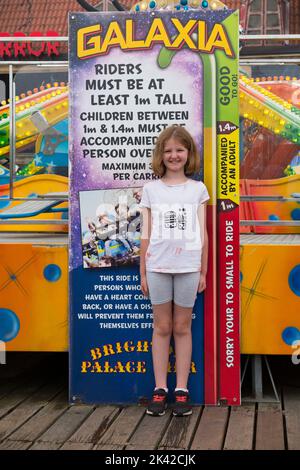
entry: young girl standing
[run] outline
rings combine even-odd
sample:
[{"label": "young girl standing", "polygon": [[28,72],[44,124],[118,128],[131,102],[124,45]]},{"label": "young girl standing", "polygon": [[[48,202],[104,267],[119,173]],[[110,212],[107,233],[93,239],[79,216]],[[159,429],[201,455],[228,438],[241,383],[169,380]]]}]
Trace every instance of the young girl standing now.
[{"label": "young girl standing", "polygon": [[152,351],[155,382],[155,387],[151,401],[148,406],[147,413],[154,416],[163,416],[167,407],[167,376],[170,340],[173,332],[176,357],[176,376],[177,382],[174,394],[175,401],[173,411],[174,416],[185,416],[192,413],[188,389],[188,380],[191,362],[192,348],[192,336],[191,332],[192,312],[197,293],[205,289],[206,281],[208,246],[206,224],[206,203],[209,197],[205,184],[187,177],[199,172],[200,160],[194,140],[184,127],[172,126],[164,130],[159,136],[154,151],[152,165],[154,173],[160,178],[146,184],[143,189],[141,204],[143,216],[140,263],[141,287],[143,294],[150,297],[153,309],[153,326]]}]

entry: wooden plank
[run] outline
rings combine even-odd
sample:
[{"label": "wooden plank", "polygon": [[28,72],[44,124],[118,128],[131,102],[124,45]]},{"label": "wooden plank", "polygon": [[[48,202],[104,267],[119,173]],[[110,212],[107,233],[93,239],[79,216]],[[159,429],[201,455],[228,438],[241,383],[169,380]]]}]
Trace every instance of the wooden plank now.
[{"label": "wooden plank", "polygon": [[163,438],[158,447],[158,449],[163,450],[179,449],[183,450],[188,449],[200,414],[202,410],[202,407],[193,407],[193,414],[189,416],[183,417],[173,417]]},{"label": "wooden plank", "polygon": [[282,450],[285,448],[284,441],[283,418],[280,404],[267,404],[261,403],[258,405],[257,422],[255,450]]},{"label": "wooden plank", "polygon": [[100,439],[99,444],[96,448],[99,450],[105,448],[102,446],[112,446],[115,450],[118,446],[123,447],[128,444],[128,441],[135,430],[137,426],[145,412],[145,408],[140,406],[133,406],[125,407],[117,418],[106,432]]},{"label": "wooden plank", "polygon": [[253,446],[254,433],[255,419],[255,404],[250,404],[239,407],[232,407],[231,410],[227,432],[224,446],[224,450],[252,450]]},{"label": "wooden plank", "polygon": [[92,443],[76,442],[71,442],[67,441],[60,449],[61,450],[69,450],[73,451],[76,450],[81,451],[86,450],[90,450],[93,448],[93,444]]},{"label": "wooden plank", "polygon": [[45,379],[41,378],[35,381],[31,381],[19,387],[11,393],[0,400],[0,419],[4,416],[34,393],[45,383]]},{"label": "wooden plank", "polygon": [[42,434],[67,410],[69,406],[68,401],[67,391],[65,390],[58,395],[49,403],[31,418],[12,434],[10,436],[10,440],[26,441],[30,441],[34,442]]},{"label": "wooden plank", "polygon": [[286,425],[287,435],[287,444],[288,450],[300,450],[300,397],[299,388],[285,387],[283,390],[284,404]]},{"label": "wooden plank", "polygon": [[113,406],[101,406],[96,409],[83,423],[77,431],[69,438],[68,442],[81,443],[90,443],[94,444],[98,443],[100,439],[118,415],[120,411],[119,407]]},{"label": "wooden plank", "polygon": [[22,381],[19,377],[18,379],[10,381],[2,382],[0,384],[0,399],[1,399],[10,393],[21,385],[24,384],[24,378]]},{"label": "wooden plank", "polygon": [[5,450],[24,450],[28,449],[31,444],[31,442],[16,441],[6,440],[0,444],[0,451]]},{"label": "wooden plank", "polygon": [[31,447],[30,446],[28,450],[57,450],[60,448],[61,444],[62,443],[52,442],[35,442]]},{"label": "wooden plank", "polygon": [[92,450],[111,450],[120,451],[124,449],[124,445],[112,444],[101,444],[97,446]]},{"label": "wooden plank", "polygon": [[155,417],[145,414],[141,422],[131,438],[130,439],[128,445],[126,446],[126,450],[151,450],[156,449],[170,421],[171,417],[171,410],[168,410],[164,416],[160,417]]},{"label": "wooden plank", "polygon": [[0,440],[6,439],[12,432],[18,428],[32,416],[40,409],[44,406],[58,393],[61,386],[58,384],[53,384],[49,385],[47,384],[31,396],[24,401],[12,411],[0,420]]},{"label": "wooden plank", "polygon": [[66,412],[59,417],[49,429],[38,438],[38,442],[63,444],[64,442],[68,440],[71,435],[74,434],[77,429],[93,410],[93,406],[83,405],[74,405],[69,408]]},{"label": "wooden plank", "polygon": [[201,418],[192,443],[191,448],[193,450],[221,450],[223,445],[226,429],[228,417],[228,407],[214,407],[206,406],[203,411]]}]

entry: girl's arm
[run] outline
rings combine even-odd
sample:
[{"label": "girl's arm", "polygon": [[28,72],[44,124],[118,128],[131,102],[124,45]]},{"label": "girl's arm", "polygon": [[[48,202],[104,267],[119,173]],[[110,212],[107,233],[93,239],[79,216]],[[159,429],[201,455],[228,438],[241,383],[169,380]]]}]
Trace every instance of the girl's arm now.
[{"label": "girl's arm", "polygon": [[199,205],[198,211],[198,215],[200,227],[200,231],[202,244],[201,267],[200,275],[200,279],[198,289],[199,293],[203,291],[206,287],[206,279],[208,260],[208,236],[206,218],[207,204],[206,203]]},{"label": "girl's arm", "polygon": [[146,253],[149,245],[151,232],[151,209],[146,207],[142,209],[142,230],[141,237],[140,260],[140,267],[141,285],[141,289],[143,293],[147,298],[149,294],[147,282],[146,277]]}]

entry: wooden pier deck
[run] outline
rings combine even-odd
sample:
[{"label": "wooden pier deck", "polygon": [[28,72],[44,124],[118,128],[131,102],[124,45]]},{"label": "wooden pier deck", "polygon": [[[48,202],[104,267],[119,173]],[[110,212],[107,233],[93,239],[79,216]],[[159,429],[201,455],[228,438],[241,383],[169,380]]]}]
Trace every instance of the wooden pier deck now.
[{"label": "wooden pier deck", "polygon": [[[292,375],[284,378],[284,383],[280,383],[279,389],[281,400],[280,404],[264,403],[245,403],[240,407],[223,407],[195,406],[191,416],[183,418],[172,417],[169,409],[165,416],[156,418],[146,415],[144,406],[93,406],[81,405],[69,406],[67,398],[67,382],[68,370],[66,354],[47,355],[31,354],[28,362],[28,353],[9,353],[6,366],[0,365],[0,450],[151,450],[284,450],[300,450],[300,399],[299,366],[293,366]],[[16,375],[19,366],[23,371]]]}]

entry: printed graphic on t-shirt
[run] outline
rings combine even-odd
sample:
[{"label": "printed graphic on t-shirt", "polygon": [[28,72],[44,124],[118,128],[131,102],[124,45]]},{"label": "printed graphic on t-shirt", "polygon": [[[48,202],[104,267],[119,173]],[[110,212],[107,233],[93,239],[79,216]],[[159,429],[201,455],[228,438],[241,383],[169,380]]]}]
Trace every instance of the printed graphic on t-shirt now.
[{"label": "printed graphic on t-shirt", "polygon": [[167,211],[164,215],[164,226],[169,229],[172,228],[176,228],[176,227],[180,230],[184,230],[186,229],[187,217],[186,209],[184,208],[180,208],[178,212],[178,214],[174,211]]},{"label": "printed graphic on t-shirt", "polygon": [[174,211],[169,211],[164,214],[164,224],[165,228],[175,228],[177,224],[176,219],[176,212]]},{"label": "printed graphic on t-shirt", "polygon": [[187,216],[186,210],[185,208],[181,208],[180,210],[179,208],[178,223],[178,229],[183,230],[187,229],[186,228]]}]

